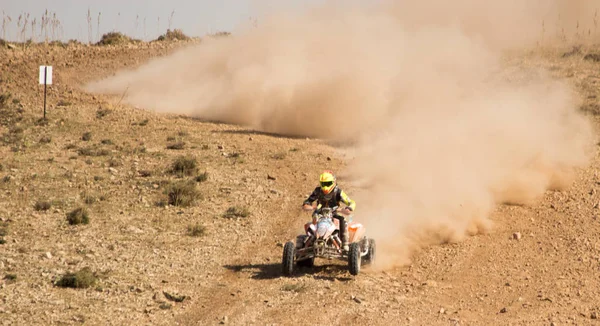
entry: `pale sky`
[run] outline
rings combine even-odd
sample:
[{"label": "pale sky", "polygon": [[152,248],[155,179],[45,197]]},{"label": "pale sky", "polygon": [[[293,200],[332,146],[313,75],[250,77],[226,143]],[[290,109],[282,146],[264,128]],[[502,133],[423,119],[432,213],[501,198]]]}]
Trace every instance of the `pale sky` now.
[{"label": "pale sky", "polygon": [[[174,11],[170,29],[181,28],[189,36],[199,36],[220,31],[230,31],[240,24],[259,20],[262,10],[285,7],[300,8],[312,4],[325,2],[325,0],[199,0],[63,0],[0,0],[0,37],[13,41],[22,41],[32,38],[32,20],[36,18],[35,38],[38,42],[43,39],[41,34],[41,18],[46,10],[55,14],[62,26],[63,33],[54,33],[63,40],[76,39],[87,42],[90,35],[87,18],[89,9],[91,14],[92,42],[98,42],[98,37],[107,32],[117,30],[135,38],[147,40],[155,39],[168,29],[170,14]],[[24,35],[18,24],[18,17],[24,13],[30,15]],[[100,12],[100,26],[98,31],[98,16]]]}]

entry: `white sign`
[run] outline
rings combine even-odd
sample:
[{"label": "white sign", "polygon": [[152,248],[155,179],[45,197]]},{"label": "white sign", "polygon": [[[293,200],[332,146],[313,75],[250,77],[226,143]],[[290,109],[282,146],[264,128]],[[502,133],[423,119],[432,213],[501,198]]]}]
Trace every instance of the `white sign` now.
[{"label": "white sign", "polygon": [[39,84],[44,84],[51,85],[52,83],[52,66],[40,66],[39,80]]}]

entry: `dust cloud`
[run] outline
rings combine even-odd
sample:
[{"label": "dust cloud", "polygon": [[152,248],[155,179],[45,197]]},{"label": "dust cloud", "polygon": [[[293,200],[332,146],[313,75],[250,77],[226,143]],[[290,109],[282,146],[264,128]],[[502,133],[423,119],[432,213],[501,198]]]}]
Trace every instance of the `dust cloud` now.
[{"label": "dust cloud", "polygon": [[487,231],[491,226],[489,216],[497,203],[531,203],[548,189],[567,186],[575,169],[587,163],[594,137],[590,123],[577,112],[577,96],[567,84],[548,77],[544,71],[527,71],[502,64],[502,55],[509,50],[517,50],[591,28],[594,8],[600,8],[599,1],[531,1],[429,0],[425,1],[381,1],[367,5],[351,5],[334,2],[300,12],[278,11],[262,18],[257,25],[242,26],[229,37],[206,40],[200,45],[154,61],[134,71],[123,72],[111,78],[87,85],[91,92],[122,94],[126,90],[128,103],[162,112],[173,112],[248,126],[268,132],[316,137],[351,144],[352,159],[345,174],[350,176],[358,204],[357,217],[369,227],[368,232],[378,240],[382,267],[408,262],[411,253],[425,245],[462,239],[468,235]]}]

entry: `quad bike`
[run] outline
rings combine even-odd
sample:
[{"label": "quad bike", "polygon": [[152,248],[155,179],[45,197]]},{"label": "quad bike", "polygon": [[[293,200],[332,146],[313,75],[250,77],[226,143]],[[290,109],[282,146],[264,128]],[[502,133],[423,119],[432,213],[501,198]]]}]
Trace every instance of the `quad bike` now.
[{"label": "quad bike", "polygon": [[313,267],[315,258],[338,259],[347,260],[351,275],[359,275],[362,262],[369,264],[375,262],[376,249],[375,240],[365,236],[366,229],[363,225],[357,222],[352,222],[351,219],[347,222],[348,236],[350,243],[348,253],[342,249],[342,241],[339,236],[339,221],[333,217],[337,212],[337,207],[332,208],[321,208],[315,211],[317,215],[317,219],[316,223],[308,223],[304,226],[306,234],[296,236],[296,242],[290,241],[284,245],[282,263],[282,270],[284,275],[292,275],[295,262],[298,266]]}]

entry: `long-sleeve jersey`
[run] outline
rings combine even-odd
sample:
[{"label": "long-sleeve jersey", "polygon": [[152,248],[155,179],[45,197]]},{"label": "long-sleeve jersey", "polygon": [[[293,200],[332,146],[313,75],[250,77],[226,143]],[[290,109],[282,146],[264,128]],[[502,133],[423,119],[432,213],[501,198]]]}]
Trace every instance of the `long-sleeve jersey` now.
[{"label": "long-sleeve jersey", "polygon": [[324,207],[332,207],[339,206],[339,202],[342,202],[353,210],[355,209],[356,203],[345,194],[345,192],[336,186],[333,190],[331,194],[325,195],[322,191],[320,187],[316,187],[309,197],[303,203],[311,206],[314,201],[317,201],[319,208]]}]

